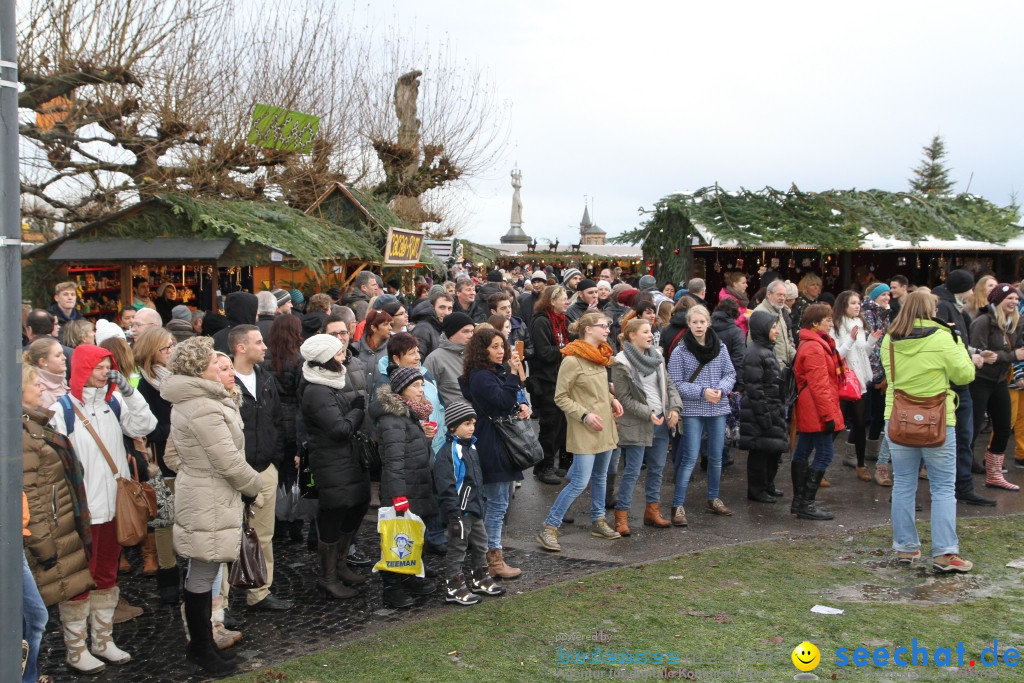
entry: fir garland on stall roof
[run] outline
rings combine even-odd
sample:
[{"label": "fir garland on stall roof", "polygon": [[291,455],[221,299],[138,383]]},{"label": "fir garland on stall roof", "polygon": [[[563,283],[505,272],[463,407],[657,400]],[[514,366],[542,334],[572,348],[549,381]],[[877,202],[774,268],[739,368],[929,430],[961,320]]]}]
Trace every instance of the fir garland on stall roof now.
[{"label": "fir garland on stall roof", "polygon": [[677,282],[689,276],[689,246],[694,236],[701,237],[695,227],[723,242],[734,242],[741,248],[755,248],[768,243],[780,243],[793,247],[808,247],[830,252],[858,249],[869,234],[918,244],[928,237],[945,240],[965,239],[1000,244],[1022,233],[1017,206],[1000,207],[980,197],[968,194],[947,195],[896,193],[879,190],[830,190],[823,192],[803,192],[794,185],[787,191],[767,187],[759,191],[726,191],[716,184],[693,192],[669,195],[658,201],[652,210],[640,210],[649,217],[640,228],[616,237],[611,241],[622,244],[641,244],[646,259],[662,262],[657,269],[659,281]]}]

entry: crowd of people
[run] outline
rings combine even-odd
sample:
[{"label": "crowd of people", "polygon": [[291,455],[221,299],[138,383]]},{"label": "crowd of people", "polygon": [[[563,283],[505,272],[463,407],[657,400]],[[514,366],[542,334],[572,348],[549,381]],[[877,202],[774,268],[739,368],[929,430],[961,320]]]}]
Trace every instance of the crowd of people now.
[{"label": "crowd of people", "polygon": [[[316,590],[323,599],[356,599],[366,590],[373,552],[355,543],[372,505],[423,519],[425,552],[445,558],[443,568],[422,576],[380,571],[384,605],[403,609],[442,587],[446,601],[465,606],[505,592],[501,582],[521,575],[503,556],[503,524],[524,472],[510,455],[509,422],[535,420],[541,459],[531,469],[537,483],[562,487],[538,529],[537,542],[546,551],[559,552],[559,528],[574,521],[570,505],[589,488],[591,533],[602,540],[628,538],[635,486],[644,474],[642,524],[659,529],[688,526],[686,496],[696,466],[707,471],[703,511],[726,518],[734,513],[720,495],[722,471],[746,451],[747,498],[753,504],[773,504],[785,495],[776,480],[785,455],[791,453],[791,513],[801,520],[833,520],[819,496],[836,449],[865,484],[892,487],[893,546],[899,562],[912,565],[922,554],[914,519],[918,479],[927,477],[931,494],[932,566],[939,572],[969,572],[956,536],[956,502],[995,506],[996,500],[976,492],[974,473],[993,491],[1018,491],[1004,470],[1011,432],[1015,435],[1015,467],[1024,468],[1024,356],[1019,285],[954,269],[932,290],[899,276],[832,296],[813,273],[794,284],[768,271],[752,296],[744,272],[729,273],[713,306],[703,279],[659,286],[650,274],[626,282],[618,269],[602,269],[594,281],[575,268],[527,272],[491,270],[478,279],[457,272],[444,283],[417,282],[412,294],[366,270],[348,288],[305,296],[296,289],[230,293],[219,311],[195,311],[175,301],[173,285],[162,285],[151,299],[148,280],[135,281],[133,303],[112,320],[87,321],[76,308],[75,282],[56,285],[52,309],[25,310],[23,375],[26,681],[48,680],[35,666],[49,606],[57,604],[69,668],[89,675],[132,658],[114,642],[113,626],[142,612],[119,596],[117,574],[127,568],[116,526],[118,478],[150,480],[169,495],[140,546],[144,576],[155,576],[160,602],[181,606],[189,660],[211,675],[231,673],[238,665],[228,649],[243,638],[227,608],[228,566],[239,558],[243,524],[256,531],[266,564],[266,584],[245,590],[249,610],[287,611],[294,605],[273,593],[274,541],[304,539],[317,554]],[[921,445],[904,435],[904,397],[939,397],[934,441]],[[319,498],[301,515],[276,503],[294,489],[304,468],[315,477]],[[675,471],[671,500],[663,517],[662,482],[669,462]],[[991,421],[984,463],[974,462],[973,447]],[[373,473],[360,453],[379,452],[381,472]]]}]

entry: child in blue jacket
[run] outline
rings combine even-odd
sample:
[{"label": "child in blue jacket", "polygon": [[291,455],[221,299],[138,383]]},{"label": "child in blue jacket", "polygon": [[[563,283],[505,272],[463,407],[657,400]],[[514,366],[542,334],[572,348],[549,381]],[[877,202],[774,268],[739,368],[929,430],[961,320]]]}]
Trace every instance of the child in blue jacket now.
[{"label": "child in blue jacket", "polygon": [[[442,517],[447,521],[448,537],[448,551],[446,557],[446,601],[470,606],[481,601],[477,595],[502,595],[506,590],[495,583],[489,572],[486,561],[487,535],[482,521],[484,505],[481,494],[482,478],[478,455],[474,447],[476,414],[470,405],[456,401],[446,406],[445,415],[447,434],[443,446],[437,451],[434,461],[434,486]],[[468,548],[473,568],[468,588],[462,571]]]}]

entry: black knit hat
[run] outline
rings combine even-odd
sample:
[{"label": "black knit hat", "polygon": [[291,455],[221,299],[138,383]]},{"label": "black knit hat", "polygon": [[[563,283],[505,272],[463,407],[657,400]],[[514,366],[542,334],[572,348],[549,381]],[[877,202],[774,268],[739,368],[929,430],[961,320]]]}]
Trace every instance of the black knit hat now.
[{"label": "black knit hat", "polygon": [[488,282],[496,282],[494,283],[502,282],[504,278],[502,274],[499,270],[496,269],[488,272],[486,278]]},{"label": "black knit hat", "polygon": [[969,271],[962,269],[958,269],[949,272],[945,281],[946,289],[952,294],[961,294],[973,290],[975,284],[975,280],[973,276]]},{"label": "black knit hat", "polygon": [[596,288],[597,286],[596,282],[590,279],[585,278],[578,282],[576,288],[578,292],[583,292],[587,290],[587,289]]},{"label": "black knit hat", "polygon": [[448,429],[452,431],[461,423],[472,418],[476,418],[476,414],[473,408],[469,404],[459,401],[454,401],[445,407],[445,422]]},{"label": "black knit hat", "polygon": [[446,316],[442,323],[443,331],[446,337],[450,338],[464,327],[475,324],[473,320],[468,314],[460,311],[456,311]]},{"label": "black knit hat", "polygon": [[418,368],[414,368],[405,366],[400,366],[391,371],[389,378],[392,390],[396,394],[401,394],[402,391],[417,380],[421,380],[422,376]]}]

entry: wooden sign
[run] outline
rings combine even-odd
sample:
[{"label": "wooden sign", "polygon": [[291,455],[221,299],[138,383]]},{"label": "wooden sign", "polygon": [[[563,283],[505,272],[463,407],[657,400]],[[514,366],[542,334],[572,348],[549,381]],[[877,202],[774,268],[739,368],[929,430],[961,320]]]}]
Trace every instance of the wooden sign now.
[{"label": "wooden sign", "polygon": [[389,228],[384,256],[384,265],[416,265],[419,261],[424,238],[424,233],[393,228]]}]

